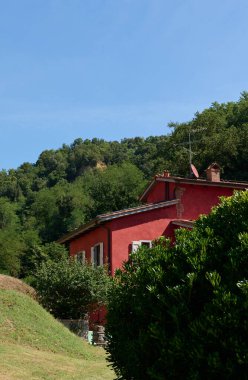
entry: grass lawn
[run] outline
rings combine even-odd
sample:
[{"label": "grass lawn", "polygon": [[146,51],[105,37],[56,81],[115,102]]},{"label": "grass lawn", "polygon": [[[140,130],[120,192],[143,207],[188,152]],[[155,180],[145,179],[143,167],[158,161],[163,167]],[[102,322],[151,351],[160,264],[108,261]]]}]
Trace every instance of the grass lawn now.
[{"label": "grass lawn", "polygon": [[107,366],[105,359],[105,354],[103,349],[96,349],[96,354],[95,358],[86,360],[73,357],[69,357],[65,354],[52,353],[48,351],[39,350],[26,346],[9,343],[0,343],[0,380],[10,380],[14,379],[23,380],[33,380],[44,379],[48,380],[59,379],[64,380],[68,379],[83,380],[93,379],[100,380],[110,380],[114,379],[114,374]]},{"label": "grass lawn", "polygon": [[113,371],[107,365],[104,349],[93,347],[86,342],[70,333],[65,327],[58,322],[35,301],[28,296],[14,291],[4,290],[0,290],[0,380],[23,380],[44,379],[48,380],[57,379],[78,379],[83,380],[94,379],[113,380],[115,376]]}]

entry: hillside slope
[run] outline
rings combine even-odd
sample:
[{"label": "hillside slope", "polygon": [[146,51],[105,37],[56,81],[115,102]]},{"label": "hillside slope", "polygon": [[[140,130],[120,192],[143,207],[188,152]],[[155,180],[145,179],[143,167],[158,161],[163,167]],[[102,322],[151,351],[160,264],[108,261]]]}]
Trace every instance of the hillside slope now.
[{"label": "hillside slope", "polygon": [[85,342],[71,333],[48,313],[35,301],[26,295],[10,290],[0,290],[0,354],[1,358],[0,367],[0,379],[87,379],[113,379],[113,374],[107,366],[105,359],[105,354],[103,350],[90,346]]},{"label": "hillside slope", "polygon": [[36,298],[36,294],[35,289],[25,283],[19,279],[9,276],[1,274],[0,275],[0,290],[12,290],[17,291],[30,296],[35,299]]}]

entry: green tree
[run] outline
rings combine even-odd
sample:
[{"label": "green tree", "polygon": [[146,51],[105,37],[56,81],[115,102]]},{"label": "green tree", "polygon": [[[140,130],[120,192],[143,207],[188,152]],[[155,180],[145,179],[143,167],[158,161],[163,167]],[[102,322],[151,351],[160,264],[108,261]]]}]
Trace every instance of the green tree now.
[{"label": "green tree", "polygon": [[83,141],[82,139],[76,139],[71,146],[71,148],[68,159],[69,163],[68,172],[68,179],[71,181],[75,180],[79,176],[83,174],[87,169],[96,167],[98,161],[103,161],[103,143],[102,145],[103,140],[93,139],[92,141],[88,140]]},{"label": "green tree", "polygon": [[219,103],[215,102],[208,108],[201,112],[197,112],[192,120],[188,123],[171,123],[172,131],[170,144],[173,155],[169,157],[171,162],[174,156],[173,172],[183,175],[187,174],[189,170],[188,166],[188,154],[185,148],[187,148],[188,134],[189,130],[193,131],[192,136],[192,143],[194,154],[194,162],[201,174],[211,162],[217,161],[221,166],[223,171],[222,176],[227,179],[234,179],[247,180],[248,176],[247,167],[248,153],[246,141],[248,134],[248,102],[247,93],[242,93],[238,102]]},{"label": "green tree", "polygon": [[71,184],[65,182],[60,183],[49,189],[46,188],[41,190],[34,195],[34,199],[29,211],[29,216],[34,217],[35,221],[35,228],[39,231],[39,235],[43,242],[50,242],[56,239],[66,232],[71,230],[77,227],[84,222],[85,222],[88,208],[90,207],[91,201],[83,189],[76,184]]},{"label": "green tree", "polygon": [[19,234],[16,230],[9,228],[4,229],[0,230],[0,273],[2,273],[14,276],[19,276],[21,268],[21,257],[24,250],[24,246]]},{"label": "green tree", "polygon": [[117,273],[109,299],[107,325],[109,359],[115,369],[118,379],[247,379],[248,361],[248,326],[246,322],[246,316],[248,312],[248,191],[236,193],[233,197],[222,199],[222,203],[212,211],[210,215],[201,217],[192,231],[182,229],[177,231],[176,244],[172,246],[166,241],[156,242],[151,250],[143,249],[132,255],[130,261],[125,264],[123,270]]},{"label": "green tree", "polygon": [[17,205],[14,203],[3,197],[0,197],[0,272],[17,276],[20,271],[20,265],[21,255],[23,254],[24,246],[21,236],[20,231],[20,223],[19,219],[17,215]]},{"label": "green tree", "polygon": [[38,270],[36,274],[36,288],[42,304],[48,310],[56,317],[63,318],[70,318],[75,319],[82,318],[89,310],[93,310],[106,302],[109,279],[104,267],[96,267],[86,264],[83,265],[73,260],[64,259],[56,262],[52,261],[43,262]]},{"label": "green tree", "polygon": [[86,193],[88,193],[93,201],[91,212],[88,218],[92,218],[99,214],[111,211],[114,211],[134,206],[138,204],[138,198],[144,187],[145,183],[142,172],[134,165],[129,163],[122,163],[124,164],[110,166],[104,170],[94,169],[96,170],[87,171],[83,177],[79,179],[84,188]]},{"label": "green tree", "polygon": [[35,278],[34,276],[36,271],[43,263],[52,262],[56,262],[68,257],[68,253],[66,249],[63,245],[53,242],[42,245],[39,238],[37,240],[37,236],[34,231],[28,231],[24,234],[24,238],[25,248],[23,254],[21,257],[21,277],[25,278],[25,281],[29,283],[33,286],[35,286]]},{"label": "green tree", "polygon": [[40,178],[45,178],[49,187],[54,185],[63,179],[67,177],[68,158],[67,156],[68,150],[65,146],[63,149],[56,150],[47,150],[42,152],[36,164],[38,174]]}]

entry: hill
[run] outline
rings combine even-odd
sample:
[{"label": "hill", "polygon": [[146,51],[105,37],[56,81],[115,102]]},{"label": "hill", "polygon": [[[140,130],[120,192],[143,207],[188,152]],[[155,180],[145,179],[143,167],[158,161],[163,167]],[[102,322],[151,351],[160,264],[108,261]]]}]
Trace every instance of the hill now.
[{"label": "hill", "polygon": [[12,380],[33,379],[99,379],[113,379],[113,374],[107,366],[105,359],[105,354],[102,349],[89,346],[88,343],[77,337],[71,333],[40,306],[35,300],[24,294],[11,290],[0,290],[0,351],[1,355],[0,372],[0,379]]},{"label": "hill", "polygon": [[138,205],[138,198],[150,177],[166,168],[174,175],[189,176],[189,136],[192,144],[193,162],[202,176],[209,163],[218,162],[222,169],[221,178],[233,180],[248,180],[248,151],[247,147],[248,135],[248,92],[243,92],[238,101],[220,104],[216,102],[201,112],[197,112],[192,120],[184,123],[170,123],[170,133],[162,136],[127,138],[120,141],[107,141],[95,138],[91,140],[78,138],[69,145],[63,145],[58,149],[42,151],[36,163],[23,163],[19,168],[0,172],[0,273],[9,274],[23,278],[31,276],[36,266],[51,254],[51,246],[43,246],[56,240],[65,233],[73,230],[97,215]]},{"label": "hill", "polygon": [[4,275],[0,275],[0,290],[12,290],[17,291],[30,296],[31,297],[35,299],[36,297],[36,293],[35,289],[30,286],[26,284],[22,281],[16,278],[10,276]]}]

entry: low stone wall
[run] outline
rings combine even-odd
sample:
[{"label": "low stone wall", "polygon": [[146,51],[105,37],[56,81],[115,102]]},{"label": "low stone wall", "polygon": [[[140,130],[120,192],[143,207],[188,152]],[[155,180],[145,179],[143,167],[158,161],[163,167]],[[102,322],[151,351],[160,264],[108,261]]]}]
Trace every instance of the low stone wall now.
[{"label": "low stone wall", "polygon": [[88,318],[84,318],[86,319],[59,319],[60,322],[67,328],[76,335],[83,338],[83,339],[88,340],[91,344],[104,347],[106,345],[105,330],[104,326],[97,324],[96,323],[93,327],[93,331],[89,331],[89,323]]},{"label": "low stone wall", "polygon": [[85,339],[88,340],[89,323],[87,318],[83,319],[59,319],[60,322],[72,332],[76,335]]}]

